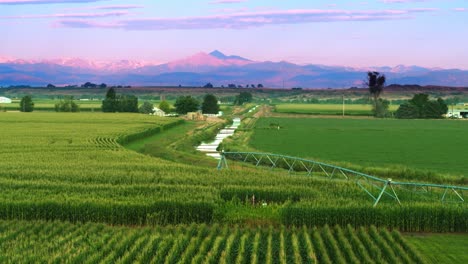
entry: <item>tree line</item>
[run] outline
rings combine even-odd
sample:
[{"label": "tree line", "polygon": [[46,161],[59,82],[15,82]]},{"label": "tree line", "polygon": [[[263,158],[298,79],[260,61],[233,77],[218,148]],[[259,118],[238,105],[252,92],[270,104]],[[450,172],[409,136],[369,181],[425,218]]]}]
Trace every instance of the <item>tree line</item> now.
[{"label": "tree line", "polygon": [[[442,98],[438,98],[435,100],[430,100],[429,95],[422,93],[413,95],[415,96],[407,102],[401,104],[395,113],[395,117],[401,119],[423,119],[430,118],[432,119],[443,118],[448,111],[448,106]],[[380,98],[386,83],[386,76],[377,72],[368,72],[367,77],[367,85],[370,93],[373,98],[373,106],[372,111],[374,116],[379,118],[388,117],[390,114],[388,110],[390,102],[387,100]]]}]

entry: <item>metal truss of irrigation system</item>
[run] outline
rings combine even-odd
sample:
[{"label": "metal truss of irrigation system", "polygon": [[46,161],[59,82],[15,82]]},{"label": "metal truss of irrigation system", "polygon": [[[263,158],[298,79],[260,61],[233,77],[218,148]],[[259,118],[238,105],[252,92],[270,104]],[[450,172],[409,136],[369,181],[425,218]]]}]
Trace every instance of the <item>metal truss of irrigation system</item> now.
[{"label": "metal truss of irrigation system", "polygon": [[[386,195],[393,199],[401,205],[401,202],[395,190],[397,188],[405,189],[412,192],[429,194],[434,195],[433,189],[441,190],[440,194],[435,193],[437,198],[442,202],[447,202],[447,197],[450,193],[455,197],[456,201],[463,203],[465,202],[463,192],[468,191],[468,187],[446,185],[436,184],[394,181],[391,179],[385,179],[333,165],[306,159],[278,154],[251,152],[221,152],[221,158],[218,163],[218,170],[228,167],[227,158],[237,161],[252,163],[257,167],[262,166],[267,166],[271,169],[278,168],[282,168],[287,169],[289,174],[303,171],[309,176],[316,172],[323,173],[328,179],[341,178],[348,180],[354,180],[358,186],[374,200],[373,207],[377,206],[383,195]],[[378,193],[376,196],[369,187],[378,189]]]}]

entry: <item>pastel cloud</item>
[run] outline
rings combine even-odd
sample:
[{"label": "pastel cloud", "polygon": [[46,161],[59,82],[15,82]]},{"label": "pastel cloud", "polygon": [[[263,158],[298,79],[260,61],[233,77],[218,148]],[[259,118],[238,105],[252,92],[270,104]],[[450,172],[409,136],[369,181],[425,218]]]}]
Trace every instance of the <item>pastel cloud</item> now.
[{"label": "pastel cloud", "polygon": [[72,3],[88,3],[93,2],[104,1],[106,0],[0,0],[0,5],[13,5],[32,4],[53,4]]},{"label": "pastel cloud", "polygon": [[58,21],[58,25],[66,27],[99,27],[106,28],[111,27],[129,30],[180,30],[203,29],[212,29],[223,28],[242,29],[269,25],[290,24],[299,24],[319,22],[361,21],[396,20],[414,18],[415,14],[435,11],[438,9],[426,8],[420,8],[418,9],[395,10],[361,11],[331,10],[305,9],[277,11],[249,12],[208,16],[177,18],[163,18],[131,19],[118,21],[111,25],[107,24],[101,24],[90,21],[83,20],[65,21],[66,20]]},{"label": "pastel cloud", "polygon": [[30,15],[10,16],[6,16],[0,17],[0,19],[30,19],[51,18],[97,18],[110,17],[123,16],[128,14],[128,12],[124,11],[119,11],[117,12],[93,13],[78,13],[62,14],[58,14],[36,15]]},{"label": "pastel cloud", "polygon": [[97,6],[90,9],[105,10],[121,10],[136,9],[143,8],[143,6],[139,5],[109,5],[105,6]]},{"label": "pastel cloud", "polygon": [[227,4],[242,3],[248,1],[246,0],[214,0],[216,1],[211,1],[210,4]]},{"label": "pastel cloud", "polygon": [[388,3],[405,3],[420,2],[425,2],[428,0],[381,0],[381,2]]},{"label": "pastel cloud", "polygon": [[454,11],[463,12],[468,11],[468,9],[466,8],[455,8],[453,9]]}]

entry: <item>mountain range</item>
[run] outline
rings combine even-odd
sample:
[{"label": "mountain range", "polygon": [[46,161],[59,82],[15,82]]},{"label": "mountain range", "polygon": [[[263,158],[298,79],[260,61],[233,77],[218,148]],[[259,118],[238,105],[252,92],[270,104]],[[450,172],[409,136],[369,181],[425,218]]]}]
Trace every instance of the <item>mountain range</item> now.
[{"label": "mountain range", "polygon": [[452,86],[464,87],[468,86],[468,70],[431,68],[410,66],[354,68],[341,66],[328,66],[315,64],[301,65],[290,63],[285,61],[277,62],[268,61],[260,62],[233,55],[229,56],[216,50],[210,53],[201,52],[186,58],[162,64],[125,60],[110,62],[92,61],[74,58],[50,60],[41,60],[31,61],[0,57],[0,86],[22,85],[39,86],[44,86],[50,83],[56,85],[78,85],[86,82],[105,83],[112,85],[155,86],[202,86],[209,82],[216,86],[232,84],[244,86],[262,84],[266,87],[277,88],[289,88],[293,87],[312,88],[339,88],[362,87],[368,71],[377,71],[386,74],[388,84],[406,84]]}]

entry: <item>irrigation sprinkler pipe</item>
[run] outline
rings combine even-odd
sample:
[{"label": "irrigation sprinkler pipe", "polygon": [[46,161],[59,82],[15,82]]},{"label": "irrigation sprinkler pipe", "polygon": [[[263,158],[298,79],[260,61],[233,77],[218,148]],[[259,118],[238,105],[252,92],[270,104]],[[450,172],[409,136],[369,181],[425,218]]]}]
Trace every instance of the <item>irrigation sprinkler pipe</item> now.
[{"label": "irrigation sprinkler pipe", "polygon": [[[431,188],[429,187],[445,189],[441,200],[444,201],[448,190],[451,189],[458,197],[461,201],[465,201],[458,191],[468,191],[468,187],[427,183],[405,182],[392,181],[391,179],[386,180],[370,175],[345,168],[316,161],[290,156],[270,153],[250,152],[221,152],[221,158],[218,164],[218,168],[220,171],[223,167],[228,168],[226,156],[232,155],[239,156],[241,160],[244,155],[246,155],[242,162],[247,162],[249,156],[252,156],[256,162],[256,166],[259,166],[262,159],[266,156],[273,166],[271,168],[277,167],[277,160],[282,159],[289,168],[288,173],[294,170],[294,164],[299,161],[311,176],[313,168],[317,165],[330,178],[330,174],[324,168],[333,168],[331,178],[336,170],[338,170],[348,179],[346,173],[351,174],[370,180],[382,183],[384,183],[384,185],[380,192],[379,196],[376,198],[366,189],[359,182],[359,178],[356,182],[361,188],[375,200],[374,206],[376,206],[384,193],[389,195],[401,204],[401,203],[393,187],[394,186]],[[385,191],[389,185],[394,195],[391,195]],[[310,169],[304,164],[311,164],[312,168]],[[275,157],[275,163],[271,157]]]}]

